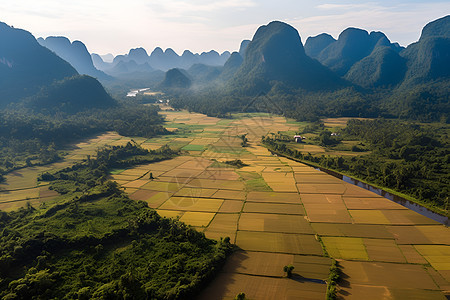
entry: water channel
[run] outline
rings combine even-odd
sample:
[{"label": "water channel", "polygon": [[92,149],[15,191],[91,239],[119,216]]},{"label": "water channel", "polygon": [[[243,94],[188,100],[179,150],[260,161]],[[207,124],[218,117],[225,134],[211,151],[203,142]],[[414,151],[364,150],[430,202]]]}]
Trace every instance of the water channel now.
[{"label": "water channel", "polygon": [[342,180],[345,182],[355,185],[375,193],[385,198],[395,202],[422,215],[427,217],[440,223],[447,226],[450,224],[449,217],[441,215],[426,208],[418,204],[408,200],[396,195],[390,193],[366,183],[360,181],[333,171],[318,167],[315,167],[316,169],[326,173]]}]

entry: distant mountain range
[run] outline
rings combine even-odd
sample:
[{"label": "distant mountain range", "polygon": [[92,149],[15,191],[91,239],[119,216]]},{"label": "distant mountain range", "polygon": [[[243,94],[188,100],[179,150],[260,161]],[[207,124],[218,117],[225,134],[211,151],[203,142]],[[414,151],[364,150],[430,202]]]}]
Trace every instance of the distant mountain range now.
[{"label": "distant mountain range", "polygon": [[[205,77],[210,81],[205,90],[209,92],[213,89],[225,99],[230,95],[253,96],[263,93],[272,95],[276,98],[288,98],[301,104],[304,108],[310,105],[315,114],[320,114],[320,105],[337,114],[358,115],[386,115],[410,117],[425,120],[448,120],[450,89],[450,16],[445,16],[426,25],[419,40],[405,48],[396,43],[392,43],[383,32],[369,32],[356,28],[348,28],[341,33],[337,40],[325,33],[308,38],[303,48],[299,33],[291,26],[282,22],[275,21],[258,28],[251,41],[243,41],[239,52],[233,53],[222,68],[212,76],[202,76],[197,72],[196,76],[188,69],[193,87],[200,84],[196,78],[203,78],[200,86],[205,86]],[[220,107],[227,107],[226,103],[222,103]],[[205,74],[211,70],[204,68]],[[207,98],[206,94],[198,97]],[[337,105],[333,109],[330,105]]]},{"label": "distant mountain range", "polygon": [[173,49],[167,48],[164,52],[160,47],[156,47],[149,56],[147,52],[144,48],[139,48],[131,49],[128,54],[122,55],[118,55],[109,63],[104,61],[100,55],[94,53],[91,55],[94,63],[95,67],[113,76],[121,74],[125,72],[130,73],[144,70],[148,72],[155,70],[161,70],[166,71],[170,69],[177,68],[187,69],[196,64],[202,64],[212,66],[223,66],[230,56],[230,52],[226,51],[220,54],[213,50],[199,54],[195,52],[195,54],[186,49],[180,57]]},{"label": "distant mountain range", "polygon": [[[39,111],[45,110],[49,111],[59,107],[65,112],[71,113],[94,107],[102,107],[115,105],[115,101],[108,95],[100,83],[94,78],[87,76],[80,76],[76,69],[68,62],[45,47],[40,45],[33,35],[27,31],[11,27],[4,23],[0,23],[0,109],[10,104],[22,103],[28,108]],[[76,52],[83,52],[87,49],[80,42],[72,44]],[[62,41],[63,45],[69,41],[58,38],[50,40],[56,44]],[[82,57],[77,66],[81,68]]]}]

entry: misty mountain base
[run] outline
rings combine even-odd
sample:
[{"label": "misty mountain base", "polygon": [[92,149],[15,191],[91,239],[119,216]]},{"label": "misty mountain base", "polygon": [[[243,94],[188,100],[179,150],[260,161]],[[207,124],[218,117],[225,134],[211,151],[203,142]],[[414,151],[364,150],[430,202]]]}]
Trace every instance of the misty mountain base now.
[{"label": "misty mountain base", "polygon": [[0,222],[3,232],[1,239],[0,262],[1,267],[0,295],[5,299],[75,299],[187,299],[195,295],[220,268],[231,248],[228,238],[219,243],[205,238],[204,234],[178,221],[161,217],[144,202],[130,200],[118,185],[106,179],[108,169],[170,158],[177,154],[167,148],[151,152],[129,144],[124,147],[115,147],[99,151],[98,157],[51,174],[46,172],[41,179],[51,182],[50,188],[63,194],[55,205],[38,208],[30,207],[9,213],[0,212]]}]

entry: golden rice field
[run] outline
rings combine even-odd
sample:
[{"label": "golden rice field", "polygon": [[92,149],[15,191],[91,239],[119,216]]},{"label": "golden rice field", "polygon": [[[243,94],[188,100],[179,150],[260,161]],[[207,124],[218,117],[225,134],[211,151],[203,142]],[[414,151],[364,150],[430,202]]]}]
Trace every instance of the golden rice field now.
[{"label": "golden rice field", "polygon": [[[171,160],[138,166],[125,170],[114,170],[110,176],[135,200],[145,201],[163,217],[177,218],[201,231],[209,238],[218,239],[228,237],[239,248],[228,260],[218,277],[200,294],[199,299],[233,299],[239,292],[244,292],[248,299],[326,299],[326,278],[333,258],[338,260],[343,272],[343,279],[338,287],[338,298],[343,299],[443,299],[450,294],[450,232],[447,227],[366,190],[341,181],[306,165],[273,155],[258,143],[261,136],[270,132],[287,131],[295,132],[299,125],[282,117],[265,114],[242,114],[226,120],[183,111],[162,110],[168,125],[175,134],[147,140],[133,138],[145,149],[156,149],[167,144],[184,150],[184,154]],[[28,202],[34,206],[50,201],[57,201],[57,195],[35,180],[38,174],[48,169],[64,167],[89,155],[95,155],[95,150],[103,145],[123,145],[131,139],[109,132],[73,146],[64,162],[40,168],[29,168],[10,173],[5,184],[0,185],[0,210],[11,210],[23,206]],[[239,169],[227,166],[221,162],[238,159],[249,165]],[[327,127],[344,126],[346,119],[326,119]],[[295,267],[292,279],[286,278],[282,268],[290,263]],[[303,151],[321,153],[320,147],[299,144]],[[238,135],[247,134],[250,146],[242,148]]]}]

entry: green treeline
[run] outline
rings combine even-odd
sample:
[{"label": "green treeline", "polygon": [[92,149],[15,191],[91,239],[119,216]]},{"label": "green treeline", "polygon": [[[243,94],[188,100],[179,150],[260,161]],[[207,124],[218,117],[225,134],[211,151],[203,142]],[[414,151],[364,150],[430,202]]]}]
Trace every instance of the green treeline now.
[{"label": "green treeline", "polygon": [[[315,163],[325,168],[339,171],[371,183],[398,191],[419,200],[429,206],[436,208],[445,214],[448,214],[448,196],[450,192],[450,151],[449,128],[440,124],[416,124],[399,121],[378,119],[374,120],[350,120],[342,133],[346,139],[351,139],[363,141],[362,146],[355,146],[353,151],[357,152],[371,150],[368,154],[356,156],[315,156],[290,149],[286,142],[269,137],[263,138],[263,142],[271,149],[295,158]],[[329,136],[325,139],[325,135],[321,135],[320,139],[326,142],[330,141],[339,143],[339,140]]]},{"label": "green treeline", "polygon": [[62,147],[77,140],[107,131],[116,131],[123,136],[138,136],[150,138],[156,135],[168,133],[162,125],[163,119],[158,113],[158,108],[154,106],[147,106],[127,104],[123,104],[112,108],[97,110],[91,110],[71,115],[60,113],[50,115],[33,113],[24,109],[6,110],[0,111],[0,177],[10,171],[24,166],[41,165],[53,162],[59,159]]},{"label": "green treeline", "polygon": [[348,87],[334,91],[308,91],[301,89],[293,89],[280,82],[275,82],[271,90],[258,96],[249,96],[237,92],[233,93],[225,88],[211,88],[200,91],[185,90],[182,94],[172,90],[170,105],[177,109],[186,109],[217,117],[227,117],[233,112],[251,112],[255,111],[266,112],[282,115],[301,121],[317,121],[323,117],[360,117],[375,118],[379,117],[408,119],[423,122],[449,122],[449,108],[448,96],[449,84],[445,81],[438,81],[425,85],[418,85],[412,88],[400,90],[394,93],[389,93],[382,89],[366,90],[356,87]]},{"label": "green treeline", "polygon": [[98,152],[98,157],[53,173],[43,173],[40,180],[50,181],[50,188],[63,194],[54,205],[44,204],[38,209],[29,206],[10,213],[0,212],[0,298],[5,299],[191,299],[219,269],[231,248],[228,238],[219,243],[205,238],[204,234],[178,221],[161,217],[144,202],[131,200],[114,182],[107,180],[108,169],[172,158],[176,153],[168,148],[149,152],[130,143],[123,147],[107,148]]}]

